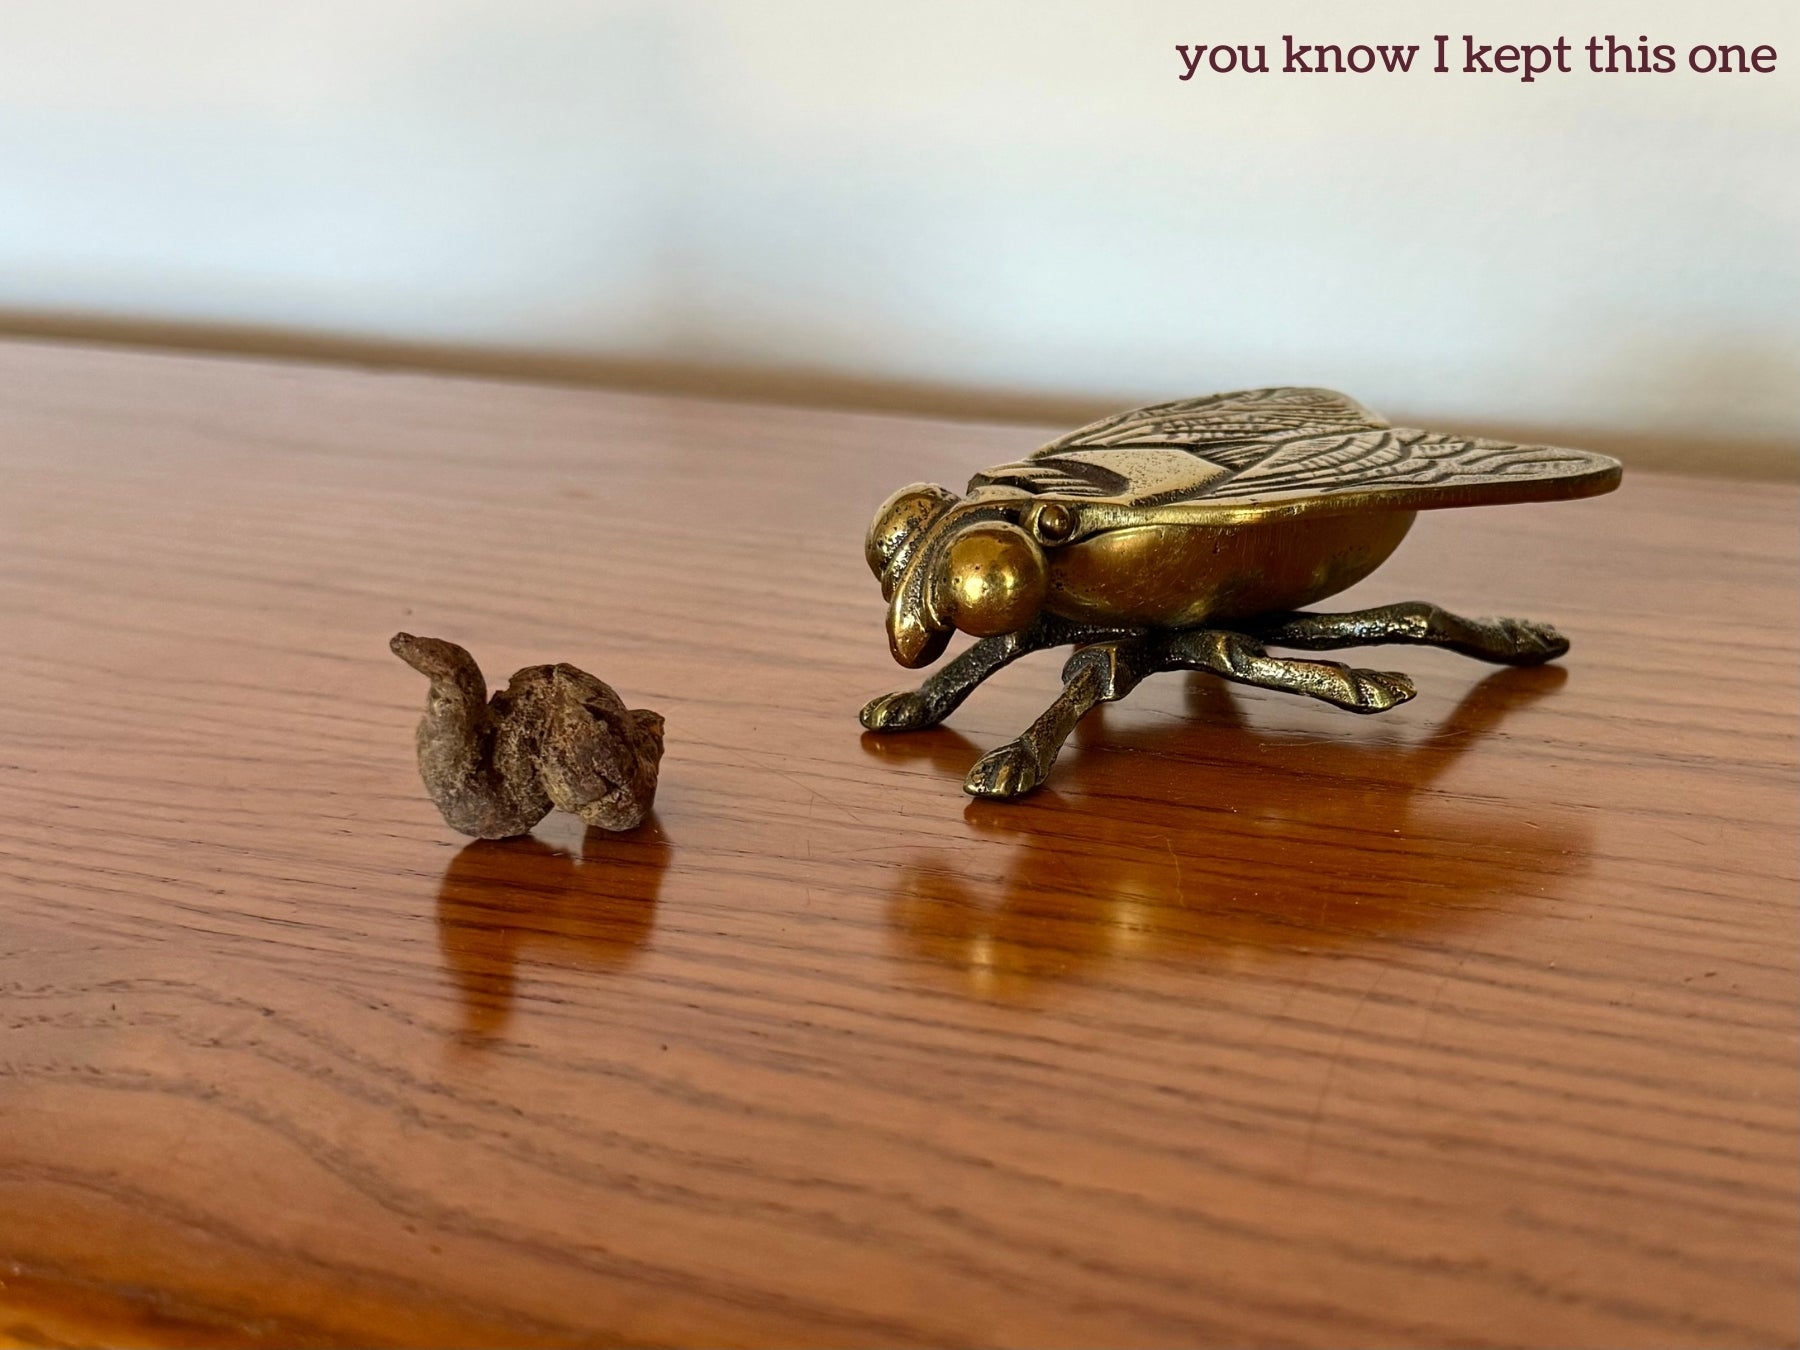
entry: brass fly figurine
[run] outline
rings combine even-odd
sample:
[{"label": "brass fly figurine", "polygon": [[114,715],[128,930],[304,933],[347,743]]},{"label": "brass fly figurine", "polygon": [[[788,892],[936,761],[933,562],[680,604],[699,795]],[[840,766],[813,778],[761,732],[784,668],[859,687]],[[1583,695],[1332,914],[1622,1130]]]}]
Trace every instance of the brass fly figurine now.
[{"label": "brass fly figurine", "polygon": [[1548,624],[1512,619],[1466,619],[1420,601],[1344,613],[1309,613],[1303,608],[1365,579],[1395,550],[1420,510],[1576,498],[1607,493],[1620,483],[1621,465],[1603,454],[1394,427],[1344,395],[1321,389],[1272,388],[1166,403],[1108,417],[1048,444],[1024,460],[977,473],[962,498],[932,483],[904,487],[881,506],[865,541],[866,557],[887,598],[889,647],[901,666],[919,668],[941,657],[955,629],[980,639],[918,687],[875,698],[860,717],[871,732],[897,732],[936,726],[986,678],[1033,650],[1073,644],[1061,695],[1020,737],[981,758],[965,777],[965,791],[978,797],[1016,798],[1041,785],[1074,725],[1097,703],[1122,698],[1151,673],[1185,669],[1319,699],[1362,714],[1386,710],[1416,695],[1407,675],[1270,655],[1269,646],[1311,651],[1387,643],[1434,645],[1502,665],[1537,665],[1566,653],[1569,641]]}]

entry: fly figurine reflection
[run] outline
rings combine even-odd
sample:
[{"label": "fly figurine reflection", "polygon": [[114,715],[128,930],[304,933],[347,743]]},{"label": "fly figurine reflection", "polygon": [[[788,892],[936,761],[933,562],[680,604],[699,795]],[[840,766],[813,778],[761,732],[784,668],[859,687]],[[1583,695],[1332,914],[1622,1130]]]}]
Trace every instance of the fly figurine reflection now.
[{"label": "fly figurine reflection", "polygon": [[860,718],[875,733],[913,730],[937,725],[984,680],[1021,655],[1071,644],[1062,693],[1026,732],[977,761],[963,784],[972,796],[1013,799],[1040,785],[1077,722],[1098,703],[1122,698],[1150,673],[1189,669],[1272,690],[1304,694],[1362,714],[1383,711],[1415,696],[1405,674],[1271,655],[1267,647],[1314,650],[1392,643],[1439,646],[1489,662],[1532,666],[1561,656],[1570,644],[1551,625],[1515,619],[1466,619],[1420,601],[1336,614],[1303,609],[1369,576],[1399,546],[1418,510],[1586,497],[1611,491],[1621,479],[1618,461],[1592,452],[1396,428],[1342,394],[1317,389],[1275,387],[1174,402],[1118,414],[1062,437],[1023,460],[977,473],[962,497],[931,483],[904,487],[883,504],[866,538],[866,557],[887,598],[889,648],[902,666],[921,667],[939,658],[957,629],[981,639],[918,687],[875,698]]}]

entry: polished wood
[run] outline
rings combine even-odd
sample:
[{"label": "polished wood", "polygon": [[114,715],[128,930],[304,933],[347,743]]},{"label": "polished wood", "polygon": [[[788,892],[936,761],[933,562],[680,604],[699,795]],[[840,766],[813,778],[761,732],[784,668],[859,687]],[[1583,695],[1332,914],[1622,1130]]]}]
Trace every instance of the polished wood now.
[{"label": "polished wood", "polygon": [[[604,385],[671,394],[989,422],[1032,422],[1062,430],[1121,409],[1154,389],[1054,391],[947,385],[888,375],[855,375],[762,358],[579,355],[565,350],[378,339],[342,332],[301,331],[227,323],[142,319],[0,306],[0,337],[270,358],[591,386]],[[1800,455],[1792,437],[1773,430],[1758,434],[1693,426],[1675,430],[1625,426],[1582,428],[1577,438],[1564,426],[1529,421],[1529,409],[1520,408],[1519,419],[1496,422],[1456,419],[1459,431],[1524,443],[1556,443],[1560,437],[1580,439],[1583,448],[1614,455],[1635,466],[1761,480],[1795,481],[1800,475]],[[1400,423],[1431,423],[1435,409],[1398,406],[1383,409]]]},{"label": "polished wood", "polygon": [[[1083,726],[1047,789],[1021,804],[969,803],[959,781],[977,755],[1018,733],[1058,688],[1054,655],[1022,662],[932,733],[868,738],[854,720],[865,698],[899,684],[859,541],[872,508],[901,481],[962,479],[1043,439],[1020,429],[258,362],[19,345],[0,348],[0,991],[0,1338],[16,1344],[1794,1345],[1797,1241],[1795,491],[1632,473],[1616,496],[1589,502],[1432,514],[1345,606],[1411,598],[1555,621],[1575,642],[1561,667],[1495,671],[1435,650],[1379,653],[1419,679],[1417,701],[1373,718],[1191,676],[1160,676]],[[425,684],[385,648],[397,628],[461,641],[493,672],[566,659],[669,718],[653,826],[612,838],[552,817],[531,840],[471,844],[447,830],[421,792],[410,754]]]}]

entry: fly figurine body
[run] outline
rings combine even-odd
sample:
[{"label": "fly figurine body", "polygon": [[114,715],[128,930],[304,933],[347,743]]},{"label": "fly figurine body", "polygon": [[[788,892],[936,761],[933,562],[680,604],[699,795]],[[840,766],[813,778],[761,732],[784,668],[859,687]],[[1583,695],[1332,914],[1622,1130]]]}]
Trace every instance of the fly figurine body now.
[{"label": "fly figurine body", "polygon": [[1561,656],[1570,644],[1551,626],[1517,619],[1466,619],[1420,601],[1337,614],[1306,608],[1365,579],[1396,549],[1420,510],[1585,497],[1613,490],[1622,475],[1618,461],[1591,452],[1397,428],[1340,393],[1278,387],[1167,403],[1116,415],[1060,438],[1025,459],[977,473],[963,497],[930,483],[903,487],[882,506],[866,538],[866,556],[888,602],[889,647],[900,665],[920,668],[939,658],[957,629],[980,639],[918,687],[876,698],[861,711],[870,731],[897,732],[937,725],[981,682],[1018,657],[1045,648],[1073,644],[1061,695],[1022,736],[984,756],[967,774],[965,791],[981,797],[1016,798],[1040,785],[1075,724],[1097,703],[1121,698],[1151,673],[1190,668],[1268,689],[1304,694],[1362,714],[1383,711],[1415,696],[1406,675],[1269,654],[1269,646],[1309,651],[1387,643],[1434,645],[1490,662],[1532,666]]}]

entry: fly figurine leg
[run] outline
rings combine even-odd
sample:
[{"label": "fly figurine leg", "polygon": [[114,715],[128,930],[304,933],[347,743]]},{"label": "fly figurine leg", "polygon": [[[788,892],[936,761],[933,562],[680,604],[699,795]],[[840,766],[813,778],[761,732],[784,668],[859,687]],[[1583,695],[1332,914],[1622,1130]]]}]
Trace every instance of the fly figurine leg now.
[{"label": "fly figurine leg", "polygon": [[1569,641],[1549,624],[1506,618],[1467,619],[1428,603],[1415,601],[1338,614],[1298,612],[1273,616],[1249,626],[1256,639],[1273,645],[1310,651],[1394,643],[1442,647],[1470,657],[1499,664],[1533,666],[1558,658],[1569,650]]},{"label": "fly figurine leg", "polygon": [[868,731],[897,732],[934,727],[956,709],[982,682],[1017,659],[1043,649],[1098,638],[1123,634],[1128,630],[1085,628],[1045,615],[1026,629],[980,640],[923,681],[917,689],[896,691],[873,699],[861,710],[860,721]]},{"label": "fly figurine leg", "polygon": [[1268,689],[1304,695],[1362,714],[1382,711],[1413,698],[1417,692],[1410,678],[1403,673],[1349,667],[1339,663],[1272,657],[1258,641],[1236,631],[1192,628],[1165,637],[1158,670],[1192,669],[1206,671],[1233,681]]},{"label": "fly figurine leg", "polygon": [[1076,649],[1063,670],[1064,690],[1049,707],[1021,736],[982,757],[966,774],[964,790],[972,796],[1007,799],[1021,796],[1035,789],[1045,779],[1062,746],[1081,718],[1099,703],[1123,698],[1146,676],[1160,669],[1161,641],[1156,637],[1144,635],[1091,642]]},{"label": "fly figurine leg", "polygon": [[1179,670],[1203,670],[1239,683],[1309,696],[1361,714],[1382,711],[1415,697],[1415,688],[1406,674],[1351,667],[1335,662],[1272,656],[1264,644],[1307,650],[1396,643],[1439,646],[1497,664],[1536,665],[1564,654],[1569,643],[1550,625],[1510,619],[1467,619],[1421,601],[1337,614],[1297,612],[1276,615],[1245,625],[1246,631],[1204,628],[1162,633],[1089,627],[1047,617],[1018,632],[982,639],[914,688],[874,698],[862,711],[861,721],[870,731],[897,732],[937,726],[985,680],[1018,658],[1052,646],[1079,644],[1064,669],[1064,691],[1023,734],[980,759],[965,777],[965,790],[973,796],[1007,799],[1024,795],[1042,784],[1074,726],[1097,704],[1122,698],[1149,674]]},{"label": "fly figurine leg", "polygon": [[900,690],[874,698],[861,710],[860,721],[867,730],[879,732],[911,731],[936,726],[966,699],[979,684],[1016,659],[1053,644],[1044,632],[1045,625],[1041,622],[1023,631],[982,639],[925,679],[916,690]]},{"label": "fly figurine leg", "polygon": [[1351,668],[1337,663],[1272,657],[1258,642],[1238,632],[1197,629],[1092,642],[1079,648],[1064,667],[1064,691],[1021,736],[984,756],[968,773],[964,786],[970,795],[1003,799],[1020,797],[1042,784],[1073,727],[1097,704],[1122,698],[1151,673],[1190,669],[1207,671],[1241,683],[1311,696],[1357,712],[1378,712],[1414,697],[1415,689],[1405,674]]}]

